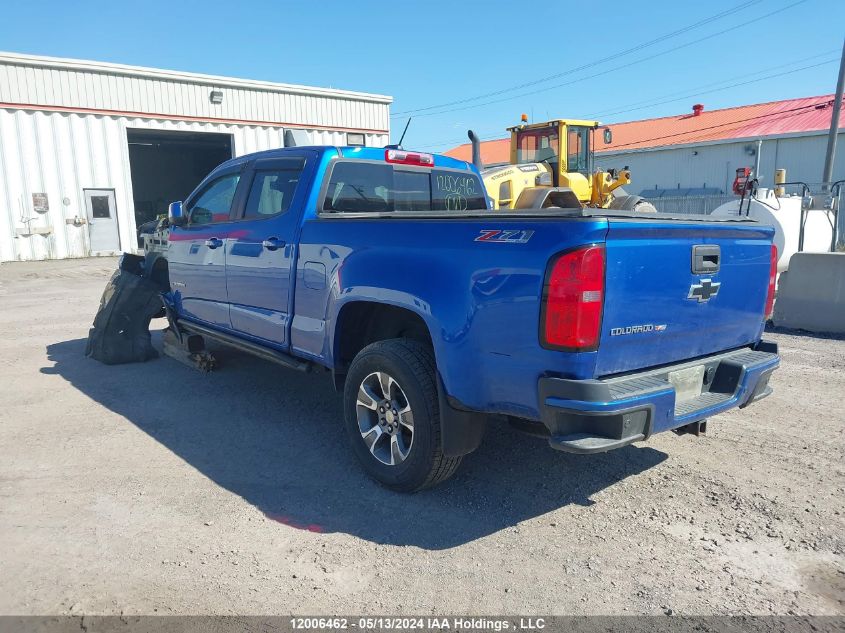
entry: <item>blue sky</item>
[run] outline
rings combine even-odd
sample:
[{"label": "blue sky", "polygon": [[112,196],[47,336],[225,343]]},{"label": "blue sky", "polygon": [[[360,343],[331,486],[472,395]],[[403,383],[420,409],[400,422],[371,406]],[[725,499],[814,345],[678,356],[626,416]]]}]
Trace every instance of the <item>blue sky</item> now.
[{"label": "blue sky", "polygon": [[0,50],[105,61],[282,82],[342,88],[394,95],[392,131],[397,138],[410,114],[414,115],[404,146],[441,151],[464,141],[467,127],[475,129],[484,138],[501,137],[524,111],[535,120],[558,117],[595,118],[607,123],[687,112],[698,101],[708,109],[833,92],[844,33],[842,0],[712,0],[708,2],[649,0],[613,3],[557,2],[350,0],[232,2],[157,0],[136,3],[41,0],[5,3],[0,22]]}]

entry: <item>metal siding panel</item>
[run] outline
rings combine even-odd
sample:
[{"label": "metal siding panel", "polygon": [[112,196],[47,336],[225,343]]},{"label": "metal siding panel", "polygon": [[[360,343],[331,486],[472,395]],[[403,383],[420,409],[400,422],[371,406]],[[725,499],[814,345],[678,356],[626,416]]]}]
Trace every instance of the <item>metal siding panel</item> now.
[{"label": "metal siding panel", "polygon": [[82,95],[85,106],[91,108],[97,108],[99,107],[97,99],[97,87],[98,81],[96,76],[87,74],[82,76],[84,77],[83,91]]},{"label": "metal siding panel", "polygon": [[254,96],[255,95],[241,89],[241,100],[242,108],[235,117],[239,119],[248,119],[254,121],[261,120],[258,105]]},{"label": "metal siding panel", "polygon": [[65,72],[60,73],[60,81],[61,83],[59,99],[58,103],[61,104],[70,103],[69,95],[70,91],[69,80],[69,74]]},{"label": "metal siding panel", "polygon": [[141,82],[142,88],[146,94],[146,98],[149,104],[147,112],[158,113],[163,112],[162,105],[162,99],[161,82],[158,80],[154,81],[144,80]]},{"label": "metal siding panel", "polygon": [[56,103],[56,91],[54,87],[57,82],[57,71],[53,69],[46,69],[43,71],[45,103],[52,104]]},{"label": "metal siding panel", "polygon": [[182,114],[183,112],[179,85],[173,82],[167,82],[168,86],[169,108],[166,113],[177,114]]},{"label": "metal siding panel", "polygon": [[26,80],[26,84],[28,92],[30,96],[27,103],[41,103],[41,90],[36,75],[35,69],[31,68],[25,68]]},{"label": "metal siding panel", "polygon": [[140,88],[140,81],[136,78],[131,78],[132,101],[132,105],[129,109],[134,112],[142,111],[143,107]]},{"label": "metal siding panel", "polygon": [[51,118],[56,148],[56,161],[62,198],[67,197],[71,203],[66,207],[62,204],[62,222],[65,227],[65,239],[68,256],[75,257],[85,257],[88,253],[85,238],[87,234],[87,225],[77,226],[64,224],[64,218],[85,217],[84,209],[80,208],[77,191],[81,190],[78,179],[78,175],[73,157],[73,146],[70,129],[70,123],[71,115],[55,113]]},{"label": "metal siding panel", "polygon": [[190,86],[183,84],[181,87],[181,113],[186,114],[198,111],[199,107],[198,106],[196,91]]},{"label": "metal siding panel", "polygon": [[[17,111],[15,116],[16,136],[18,143],[17,149],[19,156],[21,179],[20,197],[18,204],[21,228],[44,226],[39,216],[31,208],[31,193],[41,191],[41,185],[37,160],[37,145],[33,118],[31,113]],[[18,238],[25,244],[24,259],[44,259],[47,250],[40,236]]]},{"label": "metal siding panel", "polygon": [[120,117],[104,117],[101,121],[103,128],[105,149],[107,158],[107,177],[110,183],[109,188],[115,189],[115,197],[120,246],[121,250],[128,251],[135,251],[136,243],[134,237],[136,233],[134,214],[134,201],[132,200],[130,188],[127,184],[128,175],[130,171],[128,159],[128,147],[124,128]]},{"label": "metal siding panel", "polygon": [[295,123],[302,121],[302,103],[303,97],[300,95],[292,95],[293,110],[291,120],[290,122]]},{"label": "metal siding panel", "polygon": [[174,113],[173,104],[173,99],[171,89],[171,82],[167,81],[162,81],[159,86],[160,92],[161,108],[157,112],[164,113]]},{"label": "metal siding panel", "polygon": [[109,109],[120,110],[125,110],[126,108],[123,102],[122,96],[126,91],[125,87],[126,83],[123,77],[109,76],[109,92],[108,97]]},{"label": "metal siding panel", "polygon": [[201,112],[203,116],[209,116],[222,117],[227,103],[227,100],[231,98],[231,90],[223,90],[224,94],[223,109],[210,103],[210,89],[204,88],[197,88],[197,98],[200,105],[199,112]]},{"label": "metal siding panel", "polygon": [[32,103],[34,100],[34,96],[30,91],[27,84],[26,69],[22,67],[14,68],[14,73],[15,77],[14,84],[16,86],[17,94],[16,102],[25,103]]},{"label": "metal siding panel", "polygon": [[3,207],[3,212],[0,216],[0,226],[2,230],[0,234],[0,261],[9,261],[19,259],[18,239],[14,238],[18,215],[16,211],[20,194],[20,179],[18,158],[16,148],[17,144],[14,115],[11,111],[3,109],[0,113],[0,136],[5,142],[0,144],[0,203]]},{"label": "metal siding panel", "polygon": [[268,94],[266,92],[262,92],[258,94],[257,93],[255,101],[258,108],[257,116],[256,118],[261,121],[271,121],[272,117],[270,113]]},{"label": "metal siding panel", "polygon": [[63,220],[61,200],[61,188],[59,180],[59,169],[56,163],[58,154],[54,139],[51,121],[53,114],[44,112],[34,112],[33,117],[33,122],[35,137],[35,147],[31,148],[36,154],[40,191],[48,194],[48,212],[40,216],[42,226],[49,227],[53,230],[50,235],[41,238],[45,249],[44,257],[52,259],[67,257],[67,245],[65,239],[65,225]]},{"label": "metal siding panel", "polygon": [[108,76],[98,75],[92,75],[94,107],[98,109],[106,109],[105,94],[107,90]]},{"label": "metal siding panel", "polygon": [[[75,188],[73,198],[77,212],[80,217],[86,217],[83,188],[92,187],[92,175],[93,169],[90,162],[90,140],[87,133],[87,127],[85,121],[87,117],[83,115],[71,114],[68,119],[67,125],[70,142],[70,159],[75,175]],[[83,243],[83,251],[86,256],[90,253],[90,246],[87,224],[80,233]]]},{"label": "metal siding panel", "polygon": [[13,70],[6,66],[0,64],[0,101],[7,102],[13,102],[14,98],[13,95],[15,91],[15,86],[12,84],[14,76]]},{"label": "metal siding panel", "polygon": [[284,97],[283,109],[282,113],[281,120],[285,121],[289,121],[292,115],[293,107],[293,96],[289,94],[285,94]]},{"label": "metal siding panel", "polygon": [[7,63],[0,63],[0,78],[5,79],[0,87],[0,97],[10,102],[125,111],[205,117],[213,116],[241,120],[267,121],[322,126],[357,127],[371,127],[375,109],[381,107],[365,100],[313,93],[305,94],[263,88],[254,88],[221,82],[216,86],[225,92],[223,108],[211,108],[206,96],[212,85],[184,79],[165,78],[154,73],[148,76],[121,75],[118,71],[96,70],[70,64],[66,67],[47,65]]}]

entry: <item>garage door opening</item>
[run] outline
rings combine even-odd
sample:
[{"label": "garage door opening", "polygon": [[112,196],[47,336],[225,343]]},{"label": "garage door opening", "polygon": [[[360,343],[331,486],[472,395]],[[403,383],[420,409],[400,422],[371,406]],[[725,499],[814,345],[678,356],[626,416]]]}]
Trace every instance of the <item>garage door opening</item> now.
[{"label": "garage door opening", "polygon": [[160,214],[166,214],[170,202],[184,200],[196,186],[214,167],[233,157],[231,134],[202,133],[131,129],[127,130],[136,227],[141,227],[144,223],[152,221]]}]

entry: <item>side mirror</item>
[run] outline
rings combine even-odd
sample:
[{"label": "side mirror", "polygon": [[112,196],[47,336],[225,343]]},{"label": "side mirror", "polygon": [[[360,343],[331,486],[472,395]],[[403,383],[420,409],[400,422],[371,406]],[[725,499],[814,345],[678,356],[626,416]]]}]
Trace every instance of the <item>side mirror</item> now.
[{"label": "side mirror", "polygon": [[607,127],[603,129],[603,140],[604,144],[610,144],[612,141],[612,133],[611,129]]},{"label": "side mirror", "polygon": [[183,212],[183,205],[182,201],[171,202],[168,208],[168,221],[171,226],[183,226],[187,224],[188,218]]}]

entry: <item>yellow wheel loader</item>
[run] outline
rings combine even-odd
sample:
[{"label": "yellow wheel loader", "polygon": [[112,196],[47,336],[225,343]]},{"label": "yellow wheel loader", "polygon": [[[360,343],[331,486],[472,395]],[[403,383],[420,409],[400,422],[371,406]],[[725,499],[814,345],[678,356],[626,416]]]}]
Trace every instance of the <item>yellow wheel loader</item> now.
[{"label": "yellow wheel loader", "polygon": [[[480,141],[473,131],[468,132],[472,145],[472,161],[479,169],[489,196],[494,200],[494,209],[509,210],[550,207],[574,208],[579,207],[610,208],[643,212],[656,212],[654,206],[641,197],[627,194],[621,187],[631,182],[629,169],[603,171],[594,169],[593,137],[600,124],[595,121],[564,119],[528,124],[527,117],[522,115],[522,124],[507,129],[511,133],[509,165],[483,168],[480,154]],[[612,134],[609,128],[603,128],[602,133],[605,144],[612,142]]]}]

